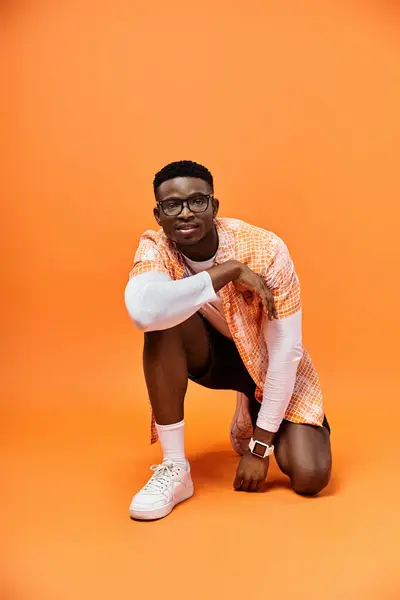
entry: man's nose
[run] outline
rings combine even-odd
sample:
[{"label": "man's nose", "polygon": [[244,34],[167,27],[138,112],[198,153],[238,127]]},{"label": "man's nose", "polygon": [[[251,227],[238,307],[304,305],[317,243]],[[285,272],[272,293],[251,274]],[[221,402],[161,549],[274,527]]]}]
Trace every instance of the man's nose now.
[{"label": "man's nose", "polygon": [[187,200],[186,200],[184,201],[183,202],[183,206],[182,211],[180,215],[180,217],[187,218],[193,215],[193,214],[189,207]]}]

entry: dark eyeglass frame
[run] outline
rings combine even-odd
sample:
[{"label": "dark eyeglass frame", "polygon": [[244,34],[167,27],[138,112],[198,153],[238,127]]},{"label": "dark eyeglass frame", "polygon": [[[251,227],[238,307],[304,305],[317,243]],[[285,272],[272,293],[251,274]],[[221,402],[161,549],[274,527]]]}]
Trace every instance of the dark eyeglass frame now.
[{"label": "dark eyeglass frame", "polygon": [[[183,212],[185,204],[191,212],[195,214],[202,213],[206,211],[209,207],[210,199],[214,199],[214,194],[203,194],[199,193],[189,198],[181,200],[182,199],[168,199],[161,201],[157,201],[157,203],[160,207],[165,216],[170,217],[174,217],[178,216]],[[181,207],[178,213],[172,215],[167,213],[162,205],[167,202],[172,202],[170,201],[180,202]],[[206,203],[205,207],[200,210],[195,210],[190,206],[191,201],[199,198],[200,197],[206,199]]]}]

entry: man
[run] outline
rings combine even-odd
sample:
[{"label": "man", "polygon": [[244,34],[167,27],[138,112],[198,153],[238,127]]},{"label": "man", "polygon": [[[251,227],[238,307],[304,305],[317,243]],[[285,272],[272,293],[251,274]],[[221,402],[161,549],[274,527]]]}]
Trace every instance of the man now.
[{"label": "man", "polygon": [[287,247],[275,234],[235,219],[217,218],[219,202],[214,196],[213,176],[205,167],[191,161],[179,161],[168,165],[156,174],[154,181],[155,201],[154,216],[161,230],[145,232],[141,238],[125,293],[126,307],[135,325],[144,332],[144,370],[152,411],[152,443],[160,439],[163,452],[162,464],[152,467],[154,475],[132,500],[129,513],[133,519],[152,520],[167,516],[176,504],[193,496],[194,488],[184,449],[184,401],[189,379],[208,388],[237,390],[237,406],[231,429],[232,446],[241,456],[234,482],[234,489],[252,492],[261,490],[267,475],[270,455],[274,452],[279,467],[290,479],[292,488],[301,495],[315,495],[328,484],[331,469],[330,430],[324,414],[320,384],[312,361],[302,344],[302,320],[299,282]]}]

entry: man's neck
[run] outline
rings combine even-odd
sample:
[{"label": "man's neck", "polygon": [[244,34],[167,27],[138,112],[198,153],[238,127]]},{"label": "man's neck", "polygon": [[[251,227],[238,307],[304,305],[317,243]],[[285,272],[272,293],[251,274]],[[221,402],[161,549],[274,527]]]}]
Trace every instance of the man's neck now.
[{"label": "man's neck", "polygon": [[218,235],[215,226],[210,233],[197,244],[192,246],[188,246],[180,247],[178,245],[178,250],[188,258],[193,261],[200,262],[206,261],[212,258],[216,254],[218,247]]}]

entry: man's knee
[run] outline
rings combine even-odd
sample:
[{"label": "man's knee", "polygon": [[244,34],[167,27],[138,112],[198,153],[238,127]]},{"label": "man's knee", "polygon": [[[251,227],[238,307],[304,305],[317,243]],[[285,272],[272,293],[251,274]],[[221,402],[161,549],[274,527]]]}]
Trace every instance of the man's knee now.
[{"label": "man's knee", "polygon": [[291,480],[292,486],[295,492],[301,495],[310,496],[316,495],[326,487],[330,479],[331,469],[330,464],[319,464],[297,465],[292,471]]},{"label": "man's knee", "polygon": [[186,357],[187,366],[190,371],[196,371],[203,368],[209,362],[209,346],[208,337],[203,320],[198,314],[195,314],[183,322],[165,330],[146,332],[144,338],[144,344],[145,356],[151,355],[159,357],[162,352],[162,355],[167,354],[169,358],[178,357]]},{"label": "man's knee", "polygon": [[179,325],[177,326],[161,330],[147,331],[144,333],[144,337],[145,343],[154,342],[164,339],[167,337],[179,335],[181,334],[180,327]]}]

